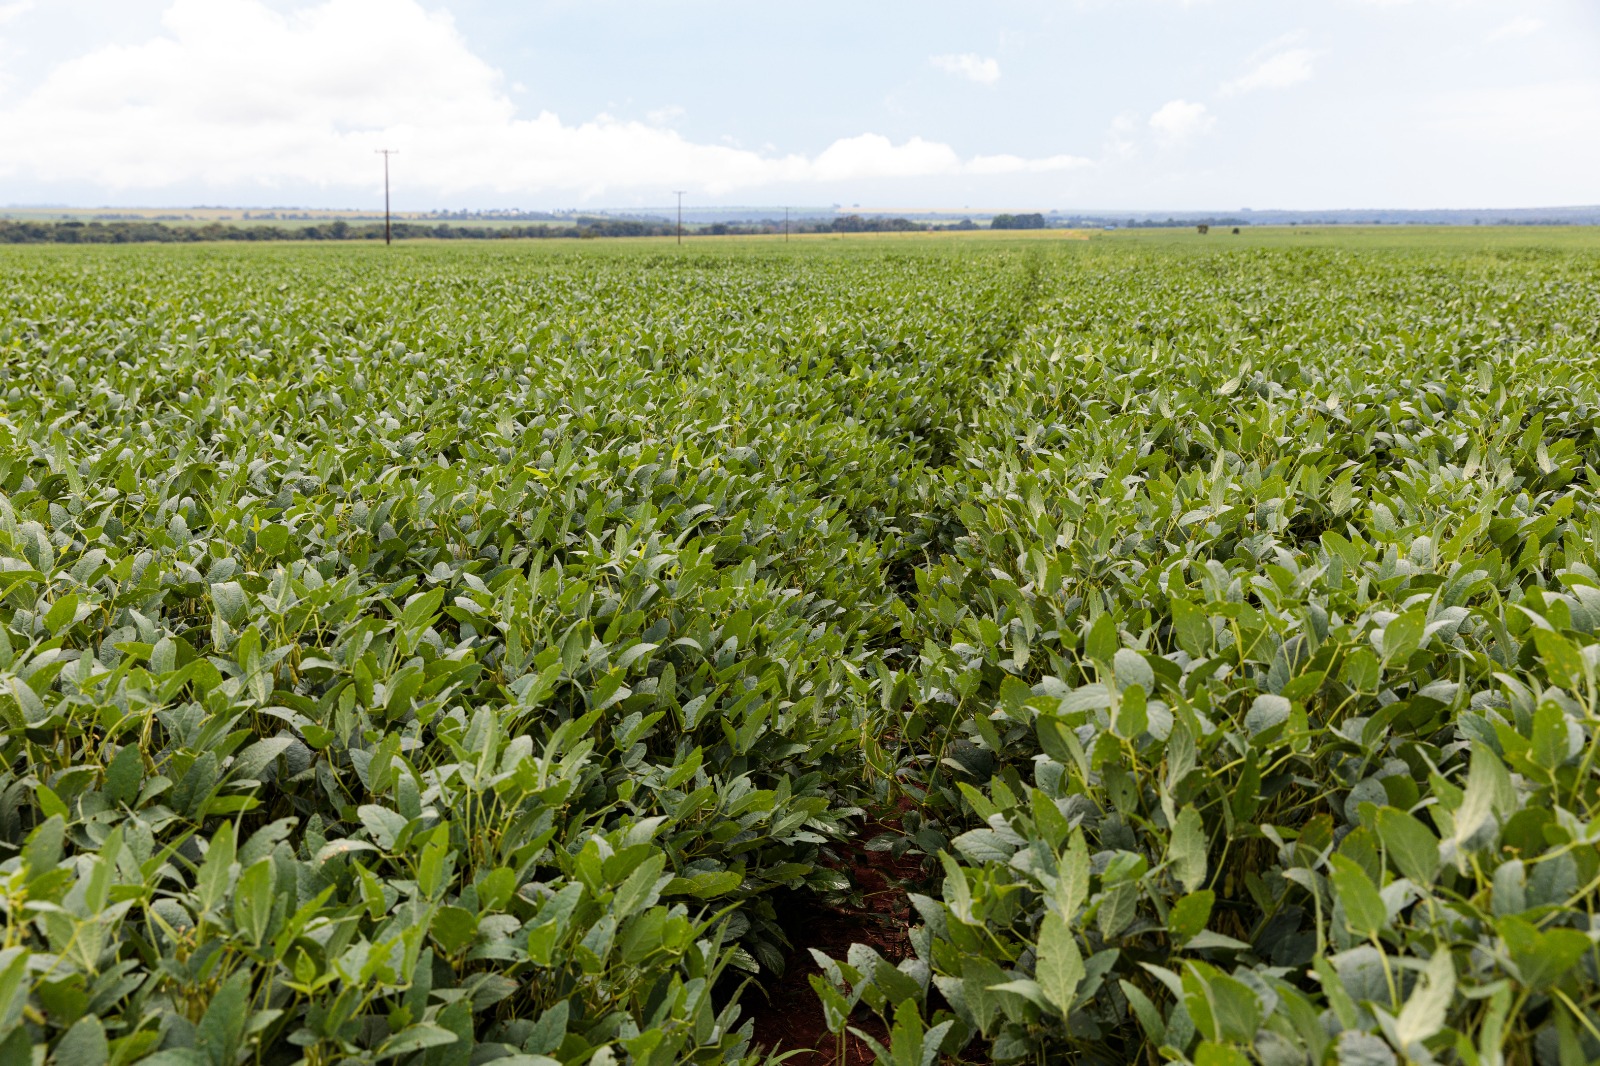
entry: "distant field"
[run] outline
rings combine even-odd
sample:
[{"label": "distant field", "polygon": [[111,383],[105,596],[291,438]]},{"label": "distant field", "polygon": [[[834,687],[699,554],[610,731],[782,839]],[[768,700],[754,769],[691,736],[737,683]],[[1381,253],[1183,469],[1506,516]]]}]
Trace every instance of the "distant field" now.
[{"label": "distant field", "polygon": [[1369,250],[1467,252],[1476,249],[1504,250],[1522,248],[1537,252],[1578,251],[1600,248],[1600,226],[1264,226],[1242,227],[1236,236],[1228,227],[1212,227],[1208,234],[1199,235],[1194,227],[1166,228],[1138,228],[1090,231],[1096,238],[1152,247],[1172,248],[1185,247],[1215,250],[1230,243],[1273,248],[1309,247],[1344,248],[1353,251]]}]

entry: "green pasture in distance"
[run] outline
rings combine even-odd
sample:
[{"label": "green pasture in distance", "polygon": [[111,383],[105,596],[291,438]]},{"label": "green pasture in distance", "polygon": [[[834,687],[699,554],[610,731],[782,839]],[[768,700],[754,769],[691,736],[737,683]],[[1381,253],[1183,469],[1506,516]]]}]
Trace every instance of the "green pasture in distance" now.
[{"label": "green pasture in distance", "polygon": [[[732,238],[0,248],[0,1052],[11,1062],[178,1066],[358,1062],[423,1066],[758,1063],[788,1050],[796,982],[822,1048],[909,1066],[941,1061],[1225,1064],[1582,1063],[1600,1058],[1600,435],[1600,233],[1590,229],[1372,227]],[[896,874],[886,893],[852,880],[864,868]]]},{"label": "green pasture in distance", "polygon": [[1229,226],[1215,225],[1203,236],[1192,226],[1165,228],[1137,228],[1091,231],[1096,239],[1167,248],[1198,246],[1208,248],[1226,243],[1257,247],[1287,248],[1302,247],[1337,248],[1350,250],[1434,252],[1452,254],[1523,249],[1535,252],[1593,251],[1600,247],[1600,226],[1433,226],[1429,225],[1241,226],[1236,236]]}]

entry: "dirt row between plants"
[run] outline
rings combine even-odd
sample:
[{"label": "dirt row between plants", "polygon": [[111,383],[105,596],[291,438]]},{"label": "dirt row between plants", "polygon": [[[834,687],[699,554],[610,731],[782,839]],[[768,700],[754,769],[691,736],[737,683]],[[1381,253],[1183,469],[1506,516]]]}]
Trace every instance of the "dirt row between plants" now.
[{"label": "dirt row between plants", "polygon": [[[749,988],[744,999],[755,1020],[755,1043],[779,1053],[790,1053],[784,1061],[792,1066],[869,1066],[875,1059],[868,1044],[852,1033],[845,1034],[844,1056],[841,1060],[836,1036],[828,1031],[821,1005],[809,979],[822,972],[808,949],[815,949],[834,959],[844,960],[852,943],[867,945],[895,964],[913,954],[908,935],[912,917],[906,895],[926,880],[919,856],[892,857],[888,852],[868,851],[865,841],[895,829],[880,822],[866,827],[860,836],[833,849],[836,858],[827,864],[850,878],[852,906],[830,906],[798,897],[779,918],[794,948],[784,975],[759,989]],[[850,1023],[887,1047],[889,1033],[881,1020],[865,1006],[857,1006]]]}]

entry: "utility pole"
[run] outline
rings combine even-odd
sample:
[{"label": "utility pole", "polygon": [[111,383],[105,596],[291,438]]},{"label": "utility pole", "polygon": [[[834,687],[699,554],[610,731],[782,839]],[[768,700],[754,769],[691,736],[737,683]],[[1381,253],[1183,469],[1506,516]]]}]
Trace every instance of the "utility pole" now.
[{"label": "utility pole", "polygon": [[389,169],[389,157],[393,154],[398,154],[398,150],[380,149],[375,152],[384,156],[385,202],[385,241],[387,247],[391,244],[390,198]]},{"label": "utility pole", "polygon": [[681,247],[682,237],[682,198],[686,191],[674,190],[677,197],[677,242]]},{"label": "utility pole", "polygon": [[787,243],[789,238],[789,214],[790,210],[788,206],[785,206],[784,227],[784,235],[785,243]]}]

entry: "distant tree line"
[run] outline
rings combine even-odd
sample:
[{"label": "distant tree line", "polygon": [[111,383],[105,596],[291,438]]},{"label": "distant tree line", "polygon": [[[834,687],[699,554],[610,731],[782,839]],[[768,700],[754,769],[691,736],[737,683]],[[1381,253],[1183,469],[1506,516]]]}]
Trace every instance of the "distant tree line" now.
[{"label": "distant tree line", "polygon": [[[1211,216],[1180,219],[1170,216],[1164,220],[1152,218],[1140,219],[1130,218],[1120,222],[1108,223],[1114,225],[1119,225],[1123,228],[1182,228],[1201,225],[1223,227],[1251,225],[1249,220],[1232,216]],[[1290,225],[1299,225],[1297,221]]]},{"label": "distant tree line", "polygon": [[1042,213],[1029,213],[1027,214],[998,214],[993,217],[990,224],[990,229],[1001,230],[1015,230],[1042,229],[1046,228],[1046,220]]},{"label": "distant tree line", "polygon": [[929,225],[898,217],[888,218],[851,214],[824,221],[815,221],[803,224],[796,232],[843,233],[910,232],[930,230]]}]

